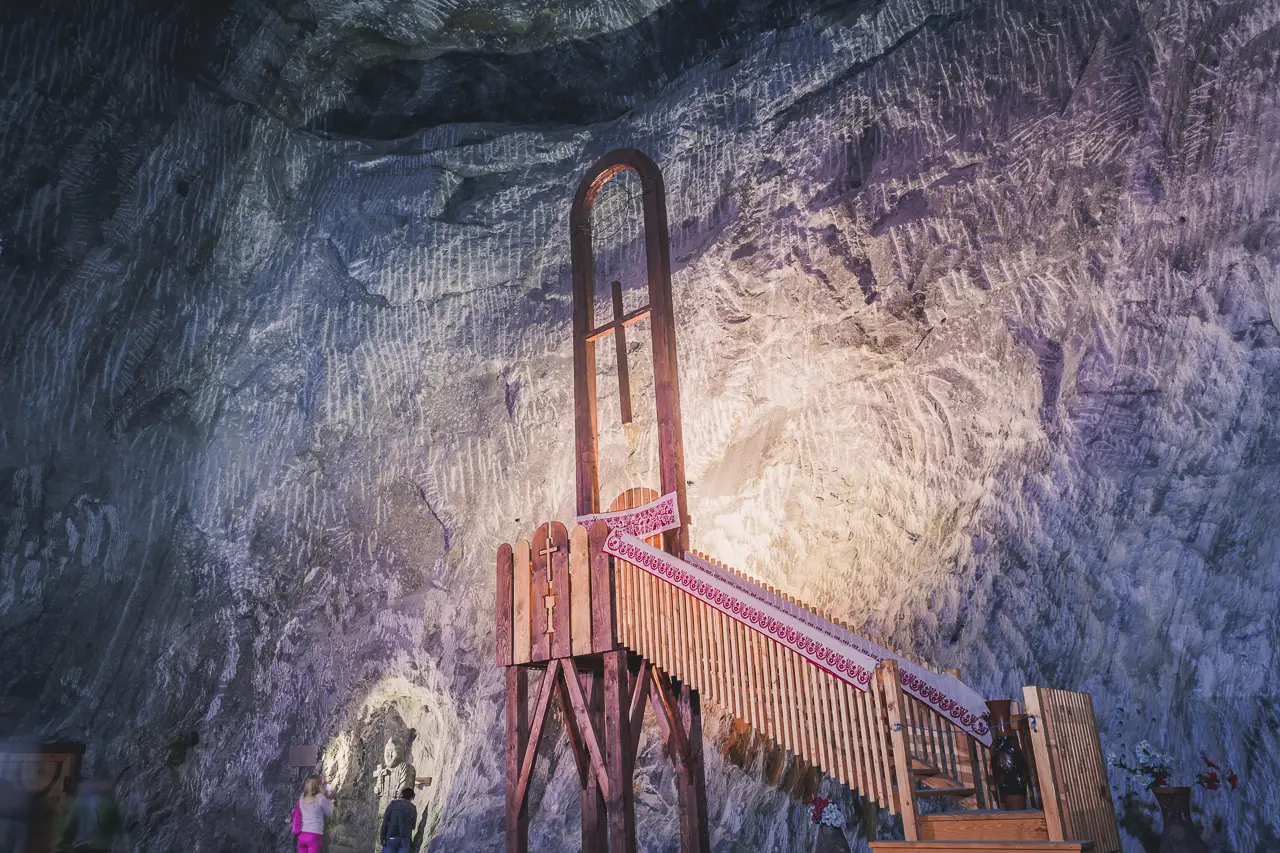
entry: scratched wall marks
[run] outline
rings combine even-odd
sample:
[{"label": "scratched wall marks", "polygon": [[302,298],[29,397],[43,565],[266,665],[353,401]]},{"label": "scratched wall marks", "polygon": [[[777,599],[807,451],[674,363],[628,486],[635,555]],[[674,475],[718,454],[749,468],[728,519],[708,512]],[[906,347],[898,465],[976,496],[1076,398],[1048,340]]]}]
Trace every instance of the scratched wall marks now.
[{"label": "scratched wall marks", "polygon": [[[891,0],[879,4],[739,3],[732,34],[708,31],[691,6],[616,2],[528,11],[522,4],[229,2],[155,12],[94,0],[65,15],[18,15],[0,24],[0,65],[12,83],[0,105],[0,471],[0,723],[22,737],[88,740],[91,760],[124,774],[125,804],[150,850],[193,836],[209,849],[257,850],[280,840],[293,782],[281,758],[291,743],[325,743],[353,806],[334,832],[339,846],[369,830],[359,782],[388,726],[416,727],[415,764],[434,767],[432,850],[493,848],[501,832],[498,674],[489,664],[492,547],[572,508],[568,207],[579,177],[599,155],[622,144],[642,148],[664,168],[675,266],[690,502],[697,546],[965,673],[993,696],[1033,682],[1094,692],[1108,750],[1152,737],[1193,767],[1202,750],[1246,769],[1243,795],[1204,802],[1209,846],[1237,853],[1268,848],[1279,834],[1273,681],[1280,353],[1280,95],[1273,54],[1280,8],[1275,2],[1052,3]],[[810,849],[809,829],[787,799],[711,751],[712,845],[781,851]],[[600,348],[603,478],[621,488],[653,475],[644,323],[629,334],[636,428],[618,431],[613,347]],[[644,849],[674,850],[674,785],[654,739],[647,739],[637,778]],[[639,285],[638,223],[625,184],[606,206],[598,317],[609,315],[606,275]],[[534,807],[537,850],[577,849],[576,787],[562,754]],[[1132,852],[1159,815],[1117,789]],[[615,76],[569,74],[591,52],[614,57]],[[724,739],[726,721],[711,715],[708,737]]]}]

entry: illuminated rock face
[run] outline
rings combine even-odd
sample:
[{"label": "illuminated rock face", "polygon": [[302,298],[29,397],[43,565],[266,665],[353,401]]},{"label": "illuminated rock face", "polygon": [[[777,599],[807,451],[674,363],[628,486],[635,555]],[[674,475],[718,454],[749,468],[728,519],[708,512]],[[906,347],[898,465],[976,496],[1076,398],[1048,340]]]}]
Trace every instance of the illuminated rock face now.
[{"label": "illuminated rock face", "polygon": [[[1188,777],[1204,751],[1237,767],[1247,788],[1233,799],[1200,797],[1214,849],[1249,852],[1277,846],[1274,622],[1279,584],[1280,245],[1276,3],[971,3],[745,4],[722,43],[718,9],[605,4],[593,12],[364,3],[201,5],[203,20],[100,0],[76,18],[41,17],[0,31],[9,88],[3,107],[0,254],[0,668],[5,734],[91,743],[91,758],[117,774],[142,849],[260,849],[286,843],[291,743],[322,743],[341,806],[331,849],[360,849],[372,833],[372,792],[362,789],[386,738],[411,728],[436,850],[497,850],[501,829],[501,674],[490,664],[493,549],[572,506],[567,208],[579,175],[608,149],[641,147],[665,170],[676,282],[690,499],[696,546],[949,667],[995,698],[1032,682],[1093,692],[1108,751],[1145,737],[1173,752]],[[714,849],[807,850],[813,839],[802,811],[712,750],[708,778]],[[600,349],[606,500],[626,485],[653,484],[644,333],[632,337],[637,428],[620,433],[609,348]],[[566,744],[557,740],[534,785],[534,849],[575,850],[579,807]],[[636,771],[642,849],[676,850],[673,778],[651,738]],[[626,185],[602,199],[603,270],[638,284]],[[1119,799],[1130,851],[1159,828],[1153,802]],[[708,736],[722,741],[728,723],[708,708]]]}]

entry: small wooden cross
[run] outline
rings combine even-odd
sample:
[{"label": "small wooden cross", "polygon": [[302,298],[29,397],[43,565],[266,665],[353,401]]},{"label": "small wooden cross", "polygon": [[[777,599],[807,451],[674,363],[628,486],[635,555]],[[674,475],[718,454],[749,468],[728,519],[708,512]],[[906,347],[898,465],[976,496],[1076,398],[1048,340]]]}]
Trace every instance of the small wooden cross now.
[{"label": "small wooden cross", "polygon": [[625,327],[631,325],[648,316],[651,309],[646,305],[629,313],[623,313],[622,284],[616,280],[612,283],[612,296],[613,320],[591,332],[587,338],[588,342],[593,342],[609,334],[614,334],[617,357],[621,417],[623,425],[632,423],[631,401],[629,383],[629,373],[626,348]]},{"label": "small wooden cross", "polygon": [[548,593],[544,598],[544,606],[547,612],[547,625],[545,633],[549,635],[554,633],[554,608],[557,600],[553,592],[553,576],[552,555],[561,549],[553,544],[550,534],[550,524],[548,523],[546,530],[545,547],[538,552],[539,556],[543,556],[545,560],[547,576]]}]

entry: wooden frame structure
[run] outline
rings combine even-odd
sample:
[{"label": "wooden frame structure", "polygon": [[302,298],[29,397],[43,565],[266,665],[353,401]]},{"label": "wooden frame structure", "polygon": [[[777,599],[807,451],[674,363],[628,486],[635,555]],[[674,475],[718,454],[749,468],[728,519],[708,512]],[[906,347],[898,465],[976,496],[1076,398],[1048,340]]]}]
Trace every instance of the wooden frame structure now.
[{"label": "wooden frame structure", "polygon": [[[579,526],[570,535],[562,524],[549,523],[531,538],[500,549],[498,557],[498,665],[507,667],[507,853],[528,853],[528,788],[551,695],[560,695],[582,791],[582,849],[591,853],[634,853],[636,846],[632,775],[646,701],[651,704],[677,774],[683,853],[709,853],[700,699],[690,686],[672,678],[620,645],[615,627],[616,592],[610,558],[602,552],[605,525],[599,521],[589,530]],[[613,333],[617,345],[623,424],[632,420],[626,364],[624,328],[646,318],[651,321],[661,487],[677,494],[681,527],[663,534],[660,546],[677,555],[687,548],[687,513],[665,192],[660,171],[651,159],[635,149],[618,149],[599,160],[581,181],[571,211],[577,510],[580,516],[600,512],[595,343]],[[624,315],[621,283],[613,282],[614,321],[597,328],[594,315],[595,269],[590,217],[597,194],[608,181],[627,169],[637,173],[642,187],[648,305]],[[542,673],[530,716],[529,677],[539,669]],[[630,492],[618,501],[634,499]]]},{"label": "wooden frame structure", "polygon": [[[734,609],[719,608],[604,550],[611,531],[602,519],[583,527],[549,522],[497,552],[496,663],[506,669],[506,853],[528,853],[531,781],[550,704],[558,695],[580,782],[582,847],[585,853],[636,853],[632,778],[646,703],[651,706],[676,773],[682,853],[710,853],[703,760],[701,692],[781,747],[902,818],[905,842],[874,842],[875,850],[911,849],[918,843],[1009,839],[1063,847],[1040,848],[1119,853],[1119,839],[1088,694],[1027,688],[1022,740],[1033,778],[1029,812],[1000,812],[986,745],[952,718],[927,704],[919,688],[939,672],[913,657],[883,647],[884,658],[856,684],[832,671],[832,658],[804,657]],[[668,235],[662,177],[654,162],[635,149],[618,149],[599,160],[581,181],[571,210],[576,503],[578,517],[600,514],[595,343],[612,334],[618,351],[621,421],[632,420],[624,329],[647,317],[651,322],[661,492],[631,488],[607,507],[610,512],[648,506],[662,495],[675,495],[678,525],[646,541],[680,560],[700,561],[724,588],[834,636],[857,633],[850,627],[709,557],[690,551]],[[624,313],[621,283],[612,282],[612,321],[596,326],[591,208],[603,185],[626,169],[636,171],[642,187],[648,304]],[[941,814],[919,808],[920,800],[948,797],[968,811]]]}]

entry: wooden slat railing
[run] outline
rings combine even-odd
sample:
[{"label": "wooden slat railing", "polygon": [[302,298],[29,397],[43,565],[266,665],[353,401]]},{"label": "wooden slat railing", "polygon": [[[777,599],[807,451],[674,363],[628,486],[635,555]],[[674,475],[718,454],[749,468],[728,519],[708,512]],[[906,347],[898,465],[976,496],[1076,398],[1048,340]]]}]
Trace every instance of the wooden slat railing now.
[{"label": "wooden slat railing", "polygon": [[1090,694],[1038,687],[1025,687],[1024,693],[1027,712],[1036,716],[1037,724],[1032,730],[1031,742],[1042,794],[1050,841],[1092,840],[1095,853],[1120,853],[1119,833]]},{"label": "wooden slat railing", "polygon": [[[889,660],[879,666],[869,690],[862,692],[814,665],[801,656],[652,575],[622,561],[615,561],[617,594],[615,619],[619,642],[738,717],[762,735],[895,814],[911,810],[910,793],[901,776],[893,757],[907,747],[896,743],[893,722],[906,722],[912,704],[920,705],[921,713],[934,713],[902,692],[896,662]],[[696,554],[745,582],[754,581],[702,554]],[[947,755],[955,756],[960,739],[948,739]],[[941,755],[942,741],[930,744],[929,756]],[[779,595],[775,589],[761,584],[762,590]],[[804,608],[793,598],[782,596],[788,601]],[[639,494],[637,503],[651,498]]]}]

